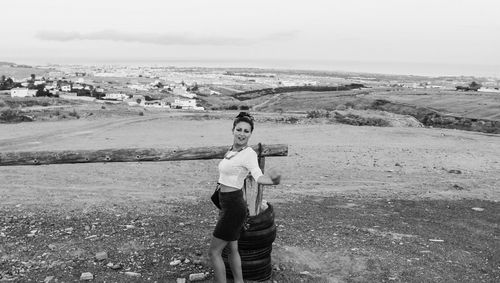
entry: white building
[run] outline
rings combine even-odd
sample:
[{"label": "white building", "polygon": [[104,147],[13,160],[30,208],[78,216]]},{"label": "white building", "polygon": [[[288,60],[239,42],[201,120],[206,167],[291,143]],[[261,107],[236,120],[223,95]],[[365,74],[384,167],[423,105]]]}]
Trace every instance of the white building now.
[{"label": "white building", "polygon": [[132,84],[127,86],[128,88],[140,91],[147,91],[151,88],[149,86],[138,84]]},{"label": "white building", "polygon": [[72,89],[79,89],[80,90],[84,88],[84,86],[80,84],[73,84]]},{"label": "white building", "polygon": [[61,87],[61,91],[68,92],[70,92],[72,89],[71,85],[67,84],[69,85],[62,85]]},{"label": "white building", "polygon": [[482,87],[478,89],[478,92],[485,92],[500,93],[500,89],[498,88],[492,88]]},{"label": "white building", "polygon": [[103,99],[114,100],[123,100],[129,97],[128,96],[128,95],[121,93],[107,93],[103,98]]},{"label": "white building", "polygon": [[11,89],[11,97],[35,97],[37,92],[37,90],[36,89],[20,88],[15,88]]},{"label": "white building", "polygon": [[205,110],[203,109],[205,108],[196,106],[196,100],[194,99],[182,100],[184,99],[175,99],[173,104],[172,105],[173,108],[190,109],[197,110]]},{"label": "white building", "polygon": [[169,106],[165,101],[160,100],[156,100],[148,101],[142,100],[140,105],[146,107],[164,108],[170,108],[170,104]]}]

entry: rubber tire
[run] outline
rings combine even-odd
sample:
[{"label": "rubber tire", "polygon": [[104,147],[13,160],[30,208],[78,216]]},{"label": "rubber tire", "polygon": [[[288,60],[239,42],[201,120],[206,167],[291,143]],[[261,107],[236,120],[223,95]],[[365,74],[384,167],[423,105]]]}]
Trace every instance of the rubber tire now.
[{"label": "rubber tire", "polygon": [[[249,271],[248,272],[255,270],[255,269],[259,269],[270,264],[271,262],[271,258],[269,255],[268,257],[257,260],[249,261],[241,261],[242,268],[245,272]],[[224,259],[224,263],[228,265],[226,266],[229,266],[229,261],[228,259]]]},{"label": "rubber tire", "polygon": [[[240,255],[241,261],[250,261],[257,260],[269,257],[271,254],[272,250],[272,246],[268,246],[261,249],[256,249],[248,250],[240,249],[238,250]],[[222,255],[223,259],[227,259],[230,253],[229,248],[227,247],[223,249]]]},{"label": "rubber tire", "polygon": [[[272,275],[271,254],[272,248],[272,244],[276,238],[277,227],[274,223],[274,209],[272,205],[268,203],[269,207],[258,215],[249,217],[248,222],[249,225],[246,231],[242,232],[238,241],[238,248],[241,259],[243,278],[246,280],[259,281],[265,281],[271,279]],[[228,278],[233,278],[228,259],[229,250],[226,246],[222,253],[223,260],[226,267],[226,274]]]},{"label": "rubber tire", "polygon": [[268,207],[266,210],[255,216],[250,216],[247,222],[248,223],[248,227],[246,231],[253,231],[266,229],[274,224],[274,221],[275,215],[273,206],[269,203],[268,202]]},{"label": "rubber tire", "polygon": [[247,231],[243,233],[238,241],[238,245],[239,249],[244,250],[250,250],[261,249],[269,246],[273,243],[276,238],[276,234],[277,230],[274,224],[272,226],[266,229],[258,231]]},{"label": "rubber tire", "polygon": [[265,281],[271,279],[272,275],[272,266],[270,262],[269,264],[261,267],[262,268],[251,270],[253,271],[247,271],[243,272],[243,278],[246,280],[261,281]]},{"label": "rubber tire", "polygon": [[[242,270],[243,278],[246,280],[260,281],[264,281],[270,279],[272,272],[271,257],[257,261],[247,262],[242,262]],[[224,261],[226,269],[226,276],[229,278],[233,278],[232,272],[228,261]]]}]

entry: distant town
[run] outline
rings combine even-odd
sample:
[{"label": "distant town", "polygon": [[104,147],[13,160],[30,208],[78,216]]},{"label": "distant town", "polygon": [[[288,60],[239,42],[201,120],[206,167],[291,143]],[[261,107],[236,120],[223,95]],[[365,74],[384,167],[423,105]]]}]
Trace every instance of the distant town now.
[{"label": "distant town", "polygon": [[28,66],[4,62],[0,62],[0,66],[24,72],[11,72],[11,74],[2,74],[5,69],[0,68],[0,90],[9,91],[11,97],[31,97],[44,96],[112,103],[125,103],[131,106],[135,106],[176,109],[205,110],[203,97],[226,95],[262,89],[286,87],[308,87],[323,86],[332,87],[350,84],[373,87],[380,86],[398,89],[420,89],[431,88],[436,89],[500,93],[498,78],[452,77],[432,77],[339,73],[316,71],[296,71],[253,69],[183,68],[164,66],[117,66],[113,65],[95,66],[69,65]]}]

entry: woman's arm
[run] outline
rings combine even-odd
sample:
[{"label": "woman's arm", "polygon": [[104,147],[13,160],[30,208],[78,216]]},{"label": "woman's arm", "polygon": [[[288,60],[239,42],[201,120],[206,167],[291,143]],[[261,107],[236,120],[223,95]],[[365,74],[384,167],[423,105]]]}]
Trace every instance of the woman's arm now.
[{"label": "woman's arm", "polygon": [[248,155],[244,162],[243,166],[247,168],[250,172],[252,176],[256,179],[258,184],[267,185],[278,185],[281,179],[281,175],[275,168],[269,168],[263,175],[259,166],[256,152],[251,148],[249,148],[246,153]]}]

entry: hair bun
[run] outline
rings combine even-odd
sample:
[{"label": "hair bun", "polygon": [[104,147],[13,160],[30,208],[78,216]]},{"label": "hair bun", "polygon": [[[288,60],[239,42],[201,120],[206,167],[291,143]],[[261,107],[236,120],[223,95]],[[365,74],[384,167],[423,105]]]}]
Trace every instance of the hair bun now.
[{"label": "hair bun", "polygon": [[237,118],[248,117],[252,118],[252,116],[247,112],[241,112],[235,117]]}]

